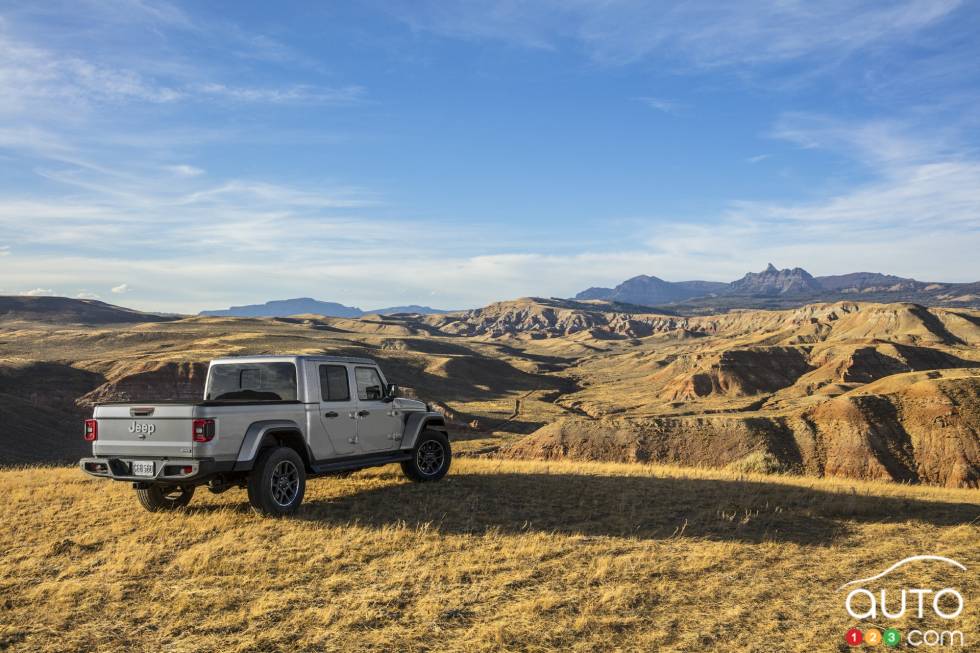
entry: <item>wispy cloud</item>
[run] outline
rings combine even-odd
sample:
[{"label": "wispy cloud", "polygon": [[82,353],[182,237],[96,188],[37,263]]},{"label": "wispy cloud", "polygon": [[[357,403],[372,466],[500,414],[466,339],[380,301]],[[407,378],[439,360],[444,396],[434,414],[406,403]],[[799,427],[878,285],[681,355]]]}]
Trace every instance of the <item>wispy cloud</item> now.
[{"label": "wispy cloud", "polygon": [[360,86],[350,86],[335,88],[327,88],[308,85],[295,85],[279,88],[268,88],[233,86],[217,83],[206,83],[192,87],[192,91],[203,96],[219,98],[240,102],[282,104],[320,104],[337,105],[358,102],[364,97],[365,89]]},{"label": "wispy cloud", "polygon": [[675,113],[682,107],[678,102],[656,97],[646,96],[638,98],[642,103],[651,108],[661,112],[670,114]]},{"label": "wispy cloud", "polygon": [[947,161],[898,167],[888,171],[885,178],[833,196],[823,201],[803,204],[779,204],[745,201],[735,203],[735,214],[774,221],[791,221],[798,223],[845,225],[856,231],[875,226],[879,229],[889,228],[912,233],[917,230],[954,229],[979,230],[980,225],[980,164],[974,161]]},{"label": "wispy cloud", "polygon": [[130,286],[126,282],[118,285],[111,288],[111,292],[114,294],[124,294],[130,292],[131,290]]},{"label": "wispy cloud", "polygon": [[601,2],[553,0],[531,3],[492,0],[452,4],[431,0],[427,2],[385,3],[387,8],[415,28],[455,38],[502,40],[535,47],[555,47],[562,39],[574,39],[584,46],[595,59],[607,63],[628,63],[655,54],[674,54],[689,63],[705,66],[753,65],[829,54],[836,59],[876,44],[903,38],[947,16],[959,6],[959,0],[907,0],[885,4],[864,0],[831,0],[819,3],[781,2],[697,2],[664,4],[639,1]]},{"label": "wispy cloud", "polygon": [[173,87],[150,80],[134,71],[100,66],[74,56],[60,56],[43,48],[20,42],[8,36],[0,23],[0,86],[3,90],[5,99],[0,111],[5,114],[31,113],[36,107],[69,103],[76,107],[102,102],[139,101],[156,103],[176,101],[183,94]]},{"label": "wispy cloud", "polygon": [[176,164],[172,165],[164,166],[164,168],[173,174],[180,177],[195,177],[204,174],[205,170],[186,164]]},{"label": "wispy cloud", "polygon": [[[191,30],[196,29],[196,23],[178,6],[164,0],[94,0],[77,0],[72,5],[82,7],[87,14],[98,18],[98,21],[130,25],[144,24],[154,27],[165,27]],[[63,11],[64,7],[59,7],[57,2],[48,3],[48,10],[54,12]]]},{"label": "wispy cloud", "polygon": [[37,117],[55,111],[68,112],[87,111],[103,105],[138,103],[163,105],[217,100],[238,103],[271,104],[344,105],[362,101],[366,89],[357,85],[331,87],[308,84],[292,84],[280,86],[253,86],[227,83],[218,79],[201,79],[204,69],[190,75],[186,70],[165,75],[159,70],[151,68],[145,70],[116,65],[108,65],[72,54],[61,53],[17,39],[9,34],[10,30],[0,23],[0,87],[4,94],[4,102],[0,106],[0,115]]}]

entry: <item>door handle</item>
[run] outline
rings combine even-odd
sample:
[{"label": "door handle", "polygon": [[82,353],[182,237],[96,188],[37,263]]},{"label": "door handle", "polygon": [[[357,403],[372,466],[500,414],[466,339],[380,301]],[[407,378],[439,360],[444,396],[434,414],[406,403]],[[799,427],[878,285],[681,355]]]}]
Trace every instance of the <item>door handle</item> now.
[{"label": "door handle", "polygon": [[370,411],[366,410],[361,410],[356,414],[360,417],[365,417],[370,415]]},{"label": "door handle", "polygon": [[331,411],[324,413],[324,417],[331,418],[333,418],[338,417],[338,413],[335,411]]}]

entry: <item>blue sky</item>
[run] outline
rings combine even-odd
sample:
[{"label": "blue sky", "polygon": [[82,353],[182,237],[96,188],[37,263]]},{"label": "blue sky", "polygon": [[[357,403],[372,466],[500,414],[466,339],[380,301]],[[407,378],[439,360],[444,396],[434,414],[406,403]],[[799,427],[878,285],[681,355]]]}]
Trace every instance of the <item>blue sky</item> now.
[{"label": "blue sky", "polygon": [[458,309],[525,295],[567,296],[591,285],[612,285],[635,274],[728,281],[772,262],[824,274],[872,270],[931,280],[980,280],[980,38],[980,6],[951,0],[687,3],[576,0],[529,2],[172,3],[131,0],[0,4],[0,292],[93,297],[138,308],[187,311],[306,295],[370,308],[411,302]]}]

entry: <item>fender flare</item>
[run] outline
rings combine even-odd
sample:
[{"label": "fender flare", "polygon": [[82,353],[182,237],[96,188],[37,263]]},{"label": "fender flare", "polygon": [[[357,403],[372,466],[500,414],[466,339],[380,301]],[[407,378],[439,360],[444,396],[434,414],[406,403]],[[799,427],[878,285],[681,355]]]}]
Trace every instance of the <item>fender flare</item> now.
[{"label": "fender flare", "polygon": [[427,411],[423,412],[414,412],[407,418],[400,447],[402,449],[411,449],[414,447],[418,437],[421,432],[426,429],[436,430],[445,433],[448,439],[448,431],[445,424],[445,419],[443,415],[434,411]]},{"label": "fender flare", "polygon": [[291,420],[266,420],[252,423],[247,430],[241,444],[235,463],[235,470],[250,470],[255,459],[267,436],[280,431],[289,431],[298,433],[305,442],[302,428],[295,422]]}]

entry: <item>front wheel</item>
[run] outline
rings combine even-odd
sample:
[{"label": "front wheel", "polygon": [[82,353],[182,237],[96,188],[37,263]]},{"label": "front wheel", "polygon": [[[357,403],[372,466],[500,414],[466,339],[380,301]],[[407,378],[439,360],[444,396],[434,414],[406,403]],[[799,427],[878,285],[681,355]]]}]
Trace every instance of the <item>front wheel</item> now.
[{"label": "front wheel", "polygon": [[447,436],[439,431],[425,430],[420,434],[415,446],[412,451],[412,458],[401,463],[404,474],[410,479],[416,482],[438,481],[445,476],[451,466],[451,449]]},{"label": "front wheel", "polygon": [[186,506],[191,500],[195,490],[195,486],[174,486],[154,484],[135,490],[140,503],[147,511],[152,512],[174,510]]},{"label": "front wheel", "polygon": [[263,451],[248,477],[247,489],[250,503],[254,510],[260,514],[268,516],[282,516],[294,512],[302,502],[305,491],[305,468],[302,458],[294,449],[287,447],[279,447]]}]

